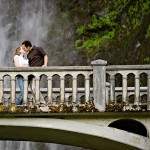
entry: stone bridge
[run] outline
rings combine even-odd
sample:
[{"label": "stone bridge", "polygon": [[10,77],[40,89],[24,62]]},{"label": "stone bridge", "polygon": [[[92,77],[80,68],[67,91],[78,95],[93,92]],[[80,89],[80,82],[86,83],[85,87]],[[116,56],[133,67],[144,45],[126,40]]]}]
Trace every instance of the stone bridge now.
[{"label": "stone bridge", "polygon": [[3,140],[31,141],[53,143],[69,145],[77,146],[91,149],[104,150],[110,149],[113,150],[127,149],[130,150],[136,150],[140,149],[145,150],[149,150],[150,148],[149,130],[150,118],[149,120],[150,114],[145,112],[144,114],[138,113],[132,114],[134,113],[107,113],[109,112],[104,113],[93,113],[65,114],[61,113],[53,114],[29,114],[31,115],[23,114],[14,114],[1,115],[0,124],[0,139]]},{"label": "stone bridge", "polygon": [[[107,66],[107,62],[103,60],[96,60],[91,63],[91,66],[52,66],[44,68],[35,67],[33,68],[18,68],[12,67],[8,68],[0,68],[0,139],[5,140],[24,140],[60,143],[61,144],[66,144],[101,150],[106,149],[137,149],[150,150],[150,137],[149,139],[150,130],[150,65],[123,65]],[[35,77],[36,101],[40,101],[39,93],[41,91],[45,98],[46,103],[45,106],[35,104],[32,98],[30,88],[28,88],[28,77],[31,75]],[[16,81],[17,75],[21,75],[24,79],[24,85],[23,106],[15,106],[15,100],[19,93],[18,85]]]}]

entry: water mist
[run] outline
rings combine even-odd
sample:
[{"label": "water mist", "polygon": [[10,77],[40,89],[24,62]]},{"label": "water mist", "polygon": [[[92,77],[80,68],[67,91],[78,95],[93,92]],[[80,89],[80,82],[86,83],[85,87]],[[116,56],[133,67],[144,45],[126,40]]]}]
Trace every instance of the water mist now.
[{"label": "water mist", "polygon": [[[48,52],[46,45],[44,44],[47,42],[47,30],[53,25],[54,25],[56,18],[56,10],[55,0],[4,0],[0,0],[0,38],[1,36],[0,45],[0,67],[5,67],[14,66],[12,61],[16,47],[18,47],[25,40],[29,40],[35,45],[43,47],[48,53],[51,53],[50,49]],[[0,141],[0,150],[34,150],[34,149],[39,150],[44,149],[61,150],[65,149],[63,146],[55,144],[44,143],[40,143],[17,141],[16,142],[10,141]],[[63,43],[63,39],[62,39],[57,36],[57,38],[52,38],[50,42],[49,40],[48,42],[52,45],[53,49],[61,49],[58,47],[62,47],[61,43]],[[81,149],[79,148],[72,147],[67,146],[66,148],[71,150],[74,149]],[[52,53],[58,54],[58,51]],[[60,61],[59,56],[58,58],[57,57],[59,63]],[[65,31],[61,31],[62,34]],[[54,59],[53,62],[57,62]]]}]

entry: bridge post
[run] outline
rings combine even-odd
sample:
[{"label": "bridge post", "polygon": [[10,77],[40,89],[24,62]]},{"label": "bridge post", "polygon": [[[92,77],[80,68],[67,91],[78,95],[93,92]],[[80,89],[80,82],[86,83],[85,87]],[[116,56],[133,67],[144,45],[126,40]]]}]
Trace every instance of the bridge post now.
[{"label": "bridge post", "polygon": [[95,107],[100,111],[105,111],[106,99],[106,69],[107,61],[99,59],[99,60],[92,61],[91,63],[93,67],[93,87],[94,101]]},{"label": "bridge post", "polygon": [[11,103],[14,104],[16,103],[16,92],[15,94],[16,90],[15,87],[16,89],[16,81],[15,76],[11,76],[11,101],[12,99]]},{"label": "bridge post", "polygon": [[48,85],[48,91],[47,89],[48,97],[48,102],[51,103],[52,103],[52,76],[48,76],[50,77],[47,77]]},{"label": "bridge post", "polygon": [[4,90],[3,92],[4,88],[4,82],[3,77],[0,77],[0,102],[1,104],[3,100],[3,96]]},{"label": "bridge post", "polygon": [[28,76],[25,76],[24,79],[24,90],[23,101],[25,105],[28,103],[28,99],[27,101],[28,97]]},{"label": "bridge post", "polygon": [[147,104],[147,109],[150,110],[150,73],[148,73],[148,80],[147,87],[148,85],[147,90],[147,102],[148,106]]}]

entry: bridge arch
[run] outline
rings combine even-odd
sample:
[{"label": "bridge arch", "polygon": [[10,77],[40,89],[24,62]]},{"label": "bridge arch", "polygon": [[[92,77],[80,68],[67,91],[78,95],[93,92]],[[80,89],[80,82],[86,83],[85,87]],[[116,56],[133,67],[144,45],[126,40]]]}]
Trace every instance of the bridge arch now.
[{"label": "bridge arch", "polygon": [[146,128],[141,122],[131,119],[118,119],[120,120],[115,120],[117,121],[112,122],[107,126],[110,127],[111,127],[119,129],[130,132],[141,135],[147,137],[148,137],[148,132]]},{"label": "bridge arch", "polygon": [[[61,119],[39,118],[7,118],[5,119],[1,118],[0,123],[0,140],[30,141],[41,142],[54,143],[68,145],[76,146],[93,149],[97,150],[101,149],[102,150],[108,150],[106,149],[117,150],[124,149],[133,150],[142,149],[149,150],[150,140],[146,137],[140,136],[136,134],[129,133],[124,131],[108,127],[105,127],[97,125],[78,122],[76,121],[72,121]],[[138,143],[135,143],[135,139],[139,141]],[[127,137],[129,138],[124,138]]]}]

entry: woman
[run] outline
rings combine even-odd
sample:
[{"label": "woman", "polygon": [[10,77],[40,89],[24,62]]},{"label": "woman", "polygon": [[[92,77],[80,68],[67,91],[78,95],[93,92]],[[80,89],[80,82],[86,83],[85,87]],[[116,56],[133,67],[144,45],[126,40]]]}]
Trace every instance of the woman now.
[{"label": "woman", "polygon": [[[15,55],[13,60],[14,60],[15,67],[28,67],[29,65],[28,60],[24,58],[25,51],[21,48],[23,47],[17,47],[15,53]],[[16,98],[16,103],[17,105],[21,105],[23,101],[23,77],[20,75],[18,75],[17,78],[18,84],[20,91],[20,93],[17,99]]]}]

